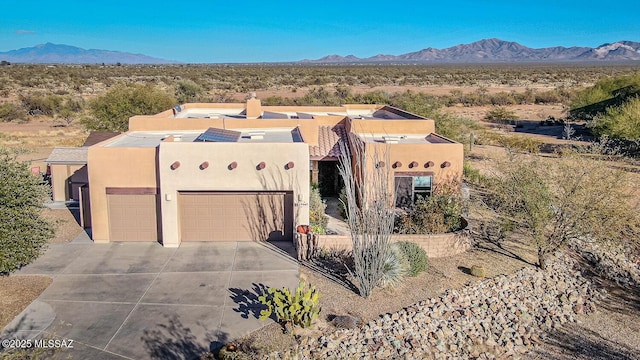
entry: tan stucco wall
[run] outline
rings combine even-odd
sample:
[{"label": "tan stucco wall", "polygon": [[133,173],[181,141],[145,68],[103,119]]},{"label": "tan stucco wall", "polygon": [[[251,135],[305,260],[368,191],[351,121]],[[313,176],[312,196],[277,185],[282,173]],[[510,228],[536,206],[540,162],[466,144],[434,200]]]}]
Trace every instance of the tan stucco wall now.
[{"label": "tan stucco wall", "polygon": [[[402,163],[401,167],[392,169],[397,175],[403,172],[420,172],[429,171],[434,172],[434,181],[436,184],[448,180],[460,180],[462,176],[463,166],[463,145],[459,143],[453,143],[449,144],[392,144],[389,146],[390,152],[389,158],[390,162],[389,167],[398,160]],[[425,168],[424,164],[429,161],[435,162],[433,167]],[[417,161],[418,166],[413,168],[409,168],[409,164],[413,161]],[[440,166],[447,161],[451,164],[449,167],[443,168]]]},{"label": "tan stucco wall", "polygon": [[[390,242],[407,241],[416,243],[422,247],[430,258],[441,258],[451,256],[465,252],[471,248],[471,242],[467,229],[452,233],[441,234],[407,235],[392,234]],[[352,250],[352,241],[350,235],[318,235],[318,247],[338,251],[348,251]]]},{"label": "tan stucco wall", "polygon": [[233,129],[262,128],[293,128],[298,127],[305,142],[309,145],[318,145],[318,127],[324,125],[334,125],[344,120],[344,116],[320,116],[315,119],[224,119],[193,119],[171,118],[163,118],[152,116],[137,116],[131,118],[129,122],[129,131],[136,131],[204,130],[210,127]]},{"label": "tan stucco wall", "polygon": [[69,175],[67,168],[67,165],[50,165],[52,187],[53,201],[65,201],[67,196],[67,182]]},{"label": "tan stucco wall", "polygon": [[69,193],[68,181],[79,182],[88,182],[86,170],[82,168],[86,165],[51,164],[50,167],[51,172],[52,194],[52,201],[67,201],[74,195]]},{"label": "tan stucco wall", "polygon": [[106,187],[125,187],[148,188],[157,188],[156,175],[156,148],[124,148],[93,146],[88,149],[88,167],[91,207],[92,237],[95,242],[109,242],[109,236],[108,203],[107,205]]},{"label": "tan stucco wall", "polygon": [[[180,245],[179,230],[178,191],[275,191],[294,191],[294,225],[309,223],[308,205],[309,199],[309,156],[308,145],[304,143],[187,143],[163,142],[159,149],[159,168],[163,242],[164,246],[175,247]],[[293,160],[295,165],[293,169],[286,170],[284,165]],[[256,170],[256,165],[265,161],[266,167],[262,170]],[[237,162],[237,168],[232,170],[227,168],[231,162]],[[171,166],[177,160],[181,165],[176,169],[171,171]],[[210,165],[202,171],[200,165],[206,161]]]},{"label": "tan stucco wall", "polygon": [[411,120],[376,120],[368,119],[364,120],[358,119],[353,119],[351,122],[351,131],[356,133],[369,134],[429,134],[435,132],[435,125],[434,121],[429,119]]}]

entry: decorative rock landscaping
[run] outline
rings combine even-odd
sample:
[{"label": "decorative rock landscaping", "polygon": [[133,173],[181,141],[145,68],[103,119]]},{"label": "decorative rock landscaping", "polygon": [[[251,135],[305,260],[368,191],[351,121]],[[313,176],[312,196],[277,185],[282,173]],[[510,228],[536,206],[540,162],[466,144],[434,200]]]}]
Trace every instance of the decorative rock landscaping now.
[{"label": "decorative rock landscaping", "polygon": [[272,354],[267,358],[293,358],[302,359],[347,358],[384,359],[395,358],[420,359],[432,357],[439,358],[470,358],[489,359],[509,357],[516,357],[532,349],[539,340],[542,331],[555,328],[564,323],[575,321],[575,315],[593,311],[596,303],[606,295],[606,290],[596,288],[580,272],[575,270],[575,260],[566,255],[560,255],[548,261],[549,270],[543,271],[528,267],[509,275],[503,275],[470,284],[459,290],[449,290],[439,297],[420,302],[395,313],[385,315],[356,329],[341,329],[321,337],[303,337],[296,348],[286,352]]},{"label": "decorative rock landscaping", "polygon": [[635,253],[629,248],[622,248],[618,246],[604,246],[596,243],[579,240],[572,243],[571,247],[594,266],[597,271],[601,273],[604,277],[616,282],[619,286],[635,288],[640,287],[640,257],[629,255]]}]

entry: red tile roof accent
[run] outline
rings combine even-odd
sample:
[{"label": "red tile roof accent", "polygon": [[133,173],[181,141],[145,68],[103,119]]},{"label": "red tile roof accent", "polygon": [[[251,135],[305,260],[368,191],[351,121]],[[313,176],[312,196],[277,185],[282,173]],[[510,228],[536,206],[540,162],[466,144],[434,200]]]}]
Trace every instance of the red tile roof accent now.
[{"label": "red tile roof accent", "polygon": [[341,124],[331,126],[320,126],[318,130],[318,146],[309,146],[310,157],[313,159],[332,158],[340,158],[341,152],[339,142],[340,140],[347,141],[347,135],[345,127]]}]

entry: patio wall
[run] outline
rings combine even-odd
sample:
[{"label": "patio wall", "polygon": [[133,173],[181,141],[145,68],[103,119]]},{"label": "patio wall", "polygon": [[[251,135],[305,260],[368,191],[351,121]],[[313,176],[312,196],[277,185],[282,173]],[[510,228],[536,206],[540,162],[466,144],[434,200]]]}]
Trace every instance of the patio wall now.
[{"label": "patio wall", "polygon": [[[391,242],[404,241],[408,241],[418,243],[426,252],[429,258],[438,258],[450,256],[465,252],[471,247],[470,234],[470,230],[467,228],[453,233],[422,235],[392,235]],[[350,235],[318,235],[318,247],[339,250],[351,250],[352,246]]]}]

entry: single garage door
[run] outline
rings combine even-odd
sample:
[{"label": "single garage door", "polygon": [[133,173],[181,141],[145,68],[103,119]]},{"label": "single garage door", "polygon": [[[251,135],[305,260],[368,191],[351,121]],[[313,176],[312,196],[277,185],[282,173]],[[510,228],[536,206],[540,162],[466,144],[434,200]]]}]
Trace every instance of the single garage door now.
[{"label": "single garage door", "polygon": [[254,241],[291,239],[293,224],[293,194],[280,192],[238,193],[181,192],[179,197],[181,241]]},{"label": "single garage door", "polygon": [[156,195],[137,195],[107,194],[109,213],[110,241],[158,241],[156,206]]}]

